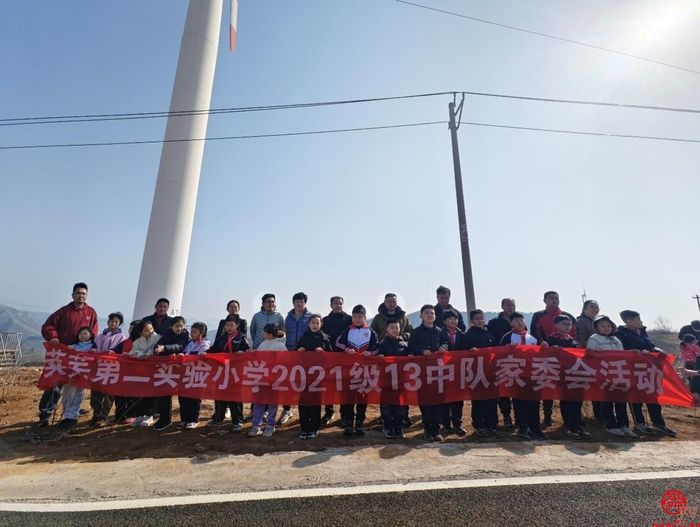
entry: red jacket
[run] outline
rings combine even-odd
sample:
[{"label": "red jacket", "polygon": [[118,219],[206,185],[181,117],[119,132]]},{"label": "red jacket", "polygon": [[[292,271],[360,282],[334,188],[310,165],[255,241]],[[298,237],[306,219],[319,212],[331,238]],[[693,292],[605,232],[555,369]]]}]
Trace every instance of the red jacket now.
[{"label": "red jacket", "polygon": [[89,327],[95,336],[98,332],[98,319],[96,311],[90,306],[86,304],[81,309],[77,308],[73,302],[64,306],[48,317],[41,329],[42,335],[47,341],[56,338],[63,344],[68,345],[74,344],[77,340],[78,331],[85,326]]},{"label": "red jacket", "polygon": [[572,328],[569,333],[575,340],[576,336],[576,320],[572,315],[558,308],[554,309],[547,309],[540,311],[534,313],[531,323],[530,332],[540,343],[545,340],[555,332],[554,322],[554,318],[560,315],[567,316],[572,322]]}]

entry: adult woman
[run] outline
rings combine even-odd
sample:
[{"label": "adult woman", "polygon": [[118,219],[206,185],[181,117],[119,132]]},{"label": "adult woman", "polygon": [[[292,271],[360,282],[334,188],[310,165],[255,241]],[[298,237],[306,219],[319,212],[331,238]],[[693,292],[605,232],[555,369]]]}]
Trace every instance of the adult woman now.
[{"label": "adult woman", "polygon": [[[248,325],[246,320],[240,317],[240,304],[237,300],[233,299],[228,302],[226,307],[227,315],[233,315],[237,318],[238,324],[238,331],[245,335],[247,334],[248,329]],[[226,316],[220,320],[216,334],[216,338],[220,337],[225,331]]]}]

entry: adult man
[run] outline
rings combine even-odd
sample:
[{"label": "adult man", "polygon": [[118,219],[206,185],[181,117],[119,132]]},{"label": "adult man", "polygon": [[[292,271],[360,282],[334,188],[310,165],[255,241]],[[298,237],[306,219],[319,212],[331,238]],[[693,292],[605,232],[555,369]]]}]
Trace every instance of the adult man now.
[{"label": "adult man", "polygon": [[411,332],[413,329],[409,319],[405,311],[398,306],[397,301],[397,295],[393,293],[387,293],[383,304],[378,307],[378,313],[374,318],[372,322],[371,327],[378,336],[379,341],[383,340],[386,335],[386,329],[387,325],[390,320],[395,320],[399,322],[400,330],[400,335],[403,340],[409,342]]},{"label": "adult man", "polygon": [[[352,317],[343,310],[344,301],[343,297],[337,296],[332,296],[330,300],[331,311],[327,316],[322,319],[322,328],[323,332],[329,335],[333,348],[338,338],[343,331],[352,324]],[[323,425],[327,425],[332,421],[334,413],[334,409],[333,405],[327,405],[321,420]]]},{"label": "adult man", "polygon": [[[555,331],[555,324],[554,319],[561,315],[565,316],[573,322],[569,334],[572,338],[576,339],[576,319],[569,313],[562,311],[559,307],[560,300],[559,295],[556,291],[546,291],[543,297],[545,305],[545,309],[534,313],[532,318],[530,331],[531,335],[535,337],[539,343],[545,342]],[[542,405],[544,416],[542,423],[542,427],[546,428],[552,425],[552,414],[553,400],[543,400]]]},{"label": "adult man", "polygon": [[276,296],[271,293],[267,293],[262,296],[262,303],[260,311],[253,316],[250,325],[250,333],[253,345],[253,349],[257,349],[260,344],[264,339],[263,330],[266,324],[275,324],[280,328],[284,328],[284,318],[280,313],[276,311]]},{"label": "adult man", "polygon": [[169,330],[173,319],[168,314],[170,302],[167,298],[159,298],[155,305],[155,312],[151,315],[147,316],[142,319],[143,322],[150,322],[154,329],[155,333],[162,336]]},{"label": "adult man", "polygon": [[[631,310],[625,310],[619,313],[624,325],[619,327],[615,335],[622,342],[624,350],[631,350],[643,353],[665,353],[661,349],[656,347],[647,334],[646,329],[638,312]],[[657,432],[673,437],[677,435],[674,431],[666,426],[662,414],[662,410],[659,404],[650,403],[646,404],[652,426],[646,425],[641,403],[630,403],[636,430],[644,434],[653,435]]]},{"label": "adult man", "polygon": [[[285,319],[286,346],[288,350],[297,350],[301,339],[308,329],[310,320],[312,313],[305,307],[308,300],[307,294],[301,292],[293,294],[293,309],[289,311]],[[278,422],[281,425],[286,424],[292,417],[291,405],[284,405],[282,414]]]},{"label": "adult man", "polygon": [[683,340],[684,336],[687,334],[692,334],[700,342],[700,320],[693,320],[690,324],[683,326],[679,332],[678,336],[679,340]]},{"label": "adult man", "polygon": [[[503,298],[501,302],[501,311],[497,317],[493,318],[489,321],[487,326],[488,330],[495,338],[495,343],[500,343],[504,336],[512,330],[510,319],[511,315],[516,311],[516,304],[514,299],[510,298]],[[511,415],[512,402],[510,397],[500,397],[498,400],[498,406],[503,417],[503,425],[507,428],[512,428],[513,422]]]},{"label": "adult man", "polygon": [[442,328],[444,323],[442,315],[445,310],[450,309],[455,311],[458,316],[458,328],[463,331],[466,331],[466,326],[462,315],[460,311],[456,309],[450,304],[451,290],[446,287],[441,285],[436,289],[437,303],[434,308],[436,318],[435,322],[435,326]]},{"label": "adult man", "polygon": [[[72,302],[62,307],[47,318],[41,329],[42,336],[49,342],[54,344],[58,343],[68,345],[76,344],[79,329],[88,326],[94,335],[98,333],[98,319],[96,311],[87,303],[88,286],[82,282],[78,282],[73,286],[72,295]],[[44,391],[39,404],[39,426],[47,426],[51,415],[55,409],[61,394],[61,386],[57,385],[54,389]]]}]

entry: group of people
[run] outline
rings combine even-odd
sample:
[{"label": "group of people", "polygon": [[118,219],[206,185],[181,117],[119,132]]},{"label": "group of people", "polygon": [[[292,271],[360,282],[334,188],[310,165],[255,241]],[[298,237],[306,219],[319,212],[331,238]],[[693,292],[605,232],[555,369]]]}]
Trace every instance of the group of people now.
[{"label": "group of people", "polygon": [[[123,316],[118,312],[109,314],[107,328],[99,332],[97,312],[87,304],[88,286],[81,282],[73,285],[72,302],[50,315],[42,327],[42,334],[48,342],[62,343],[82,352],[127,354],[137,358],[165,355],[200,355],[212,353],[243,353],[251,350],[280,351],[291,350],[389,356],[426,355],[452,350],[470,350],[505,345],[535,345],[596,350],[630,350],[641,353],[664,353],[650,339],[638,312],[626,309],[619,314],[623,324],[618,327],[610,317],[600,314],[598,302],[587,299],[578,318],[560,309],[558,292],[549,291],[544,294],[545,309],[534,314],[529,329],[513,298],[503,298],[499,315],[489,321],[479,308],[468,313],[468,327],[461,313],[450,304],[451,291],[442,285],[436,291],[437,303],[422,305],[420,313],[421,324],[414,328],[394,293],[387,293],[375,316],[368,325],[366,308],[359,304],[346,314],[342,296],[330,298],[330,312],[326,317],[308,310],[306,293],[293,294],[293,308],[284,316],[277,311],[277,297],[270,292],[262,296],[261,308],[249,322],[240,315],[240,302],[231,299],[212,339],[205,323],[196,321],[188,328],[183,316],[169,316],[169,300],[158,298],[153,314],[131,322],[127,333],[122,330]],[[496,436],[500,411],[503,427],[526,439],[545,439],[543,430],[552,426],[553,400],[536,401],[503,398],[471,401],[471,421],[478,437]],[[92,426],[106,425],[114,405],[114,423],[166,430],[172,426],[172,397],[113,397],[91,389]],[[646,404],[651,424],[646,421],[642,403],[629,403],[634,425],[630,427],[627,403],[593,402],[594,417],[614,436],[636,438],[639,434],[677,436],[665,423],[660,404]],[[467,435],[463,422],[464,401],[420,406],[425,440],[442,442],[447,434]],[[39,425],[47,426],[61,399],[63,416],[57,426],[66,430],[77,426],[83,400],[83,390],[69,383],[44,392],[39,405]],[[270,437],[293,418],[292,406],[253,404],[249,415],[253,425],[246,435]],[[694,392],[700,393],[700,346],[700,321],[695,321],[680,331],[682,358]],[[316,439],[322,426],[334,421],[334,406],[298,405],[300,439]],[[411,425],[407,406],[380,404],[382,429],[386,438],[404,438],[404,429]],[[567,436],[576,440],[590,437],[582,421],[582,401],[560,401],[560,410]],[[366,404],[341,404],[340,425],[345,436],[365,435]],[[216,401],[214,414],[208,425],[219,426],[231,418],[233,431],[242,431],[245,414],[243,402]],[[179,396],[180,428],[191,429],[199,426],[202,401]]]}]

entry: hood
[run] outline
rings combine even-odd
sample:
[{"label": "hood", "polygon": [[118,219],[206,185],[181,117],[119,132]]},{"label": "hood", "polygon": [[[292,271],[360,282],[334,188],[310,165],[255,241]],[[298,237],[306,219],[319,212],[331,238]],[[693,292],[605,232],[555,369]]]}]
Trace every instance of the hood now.
[{"label": "hood", "polygon": [[387,319],[391,318],[392,319],[402,320],[406,316],[406,312],[398,306],[397,307],[394,314],[389,314],[387,309],[384,303],[381,303],[378,308],[378,314],[382,316]]}]

